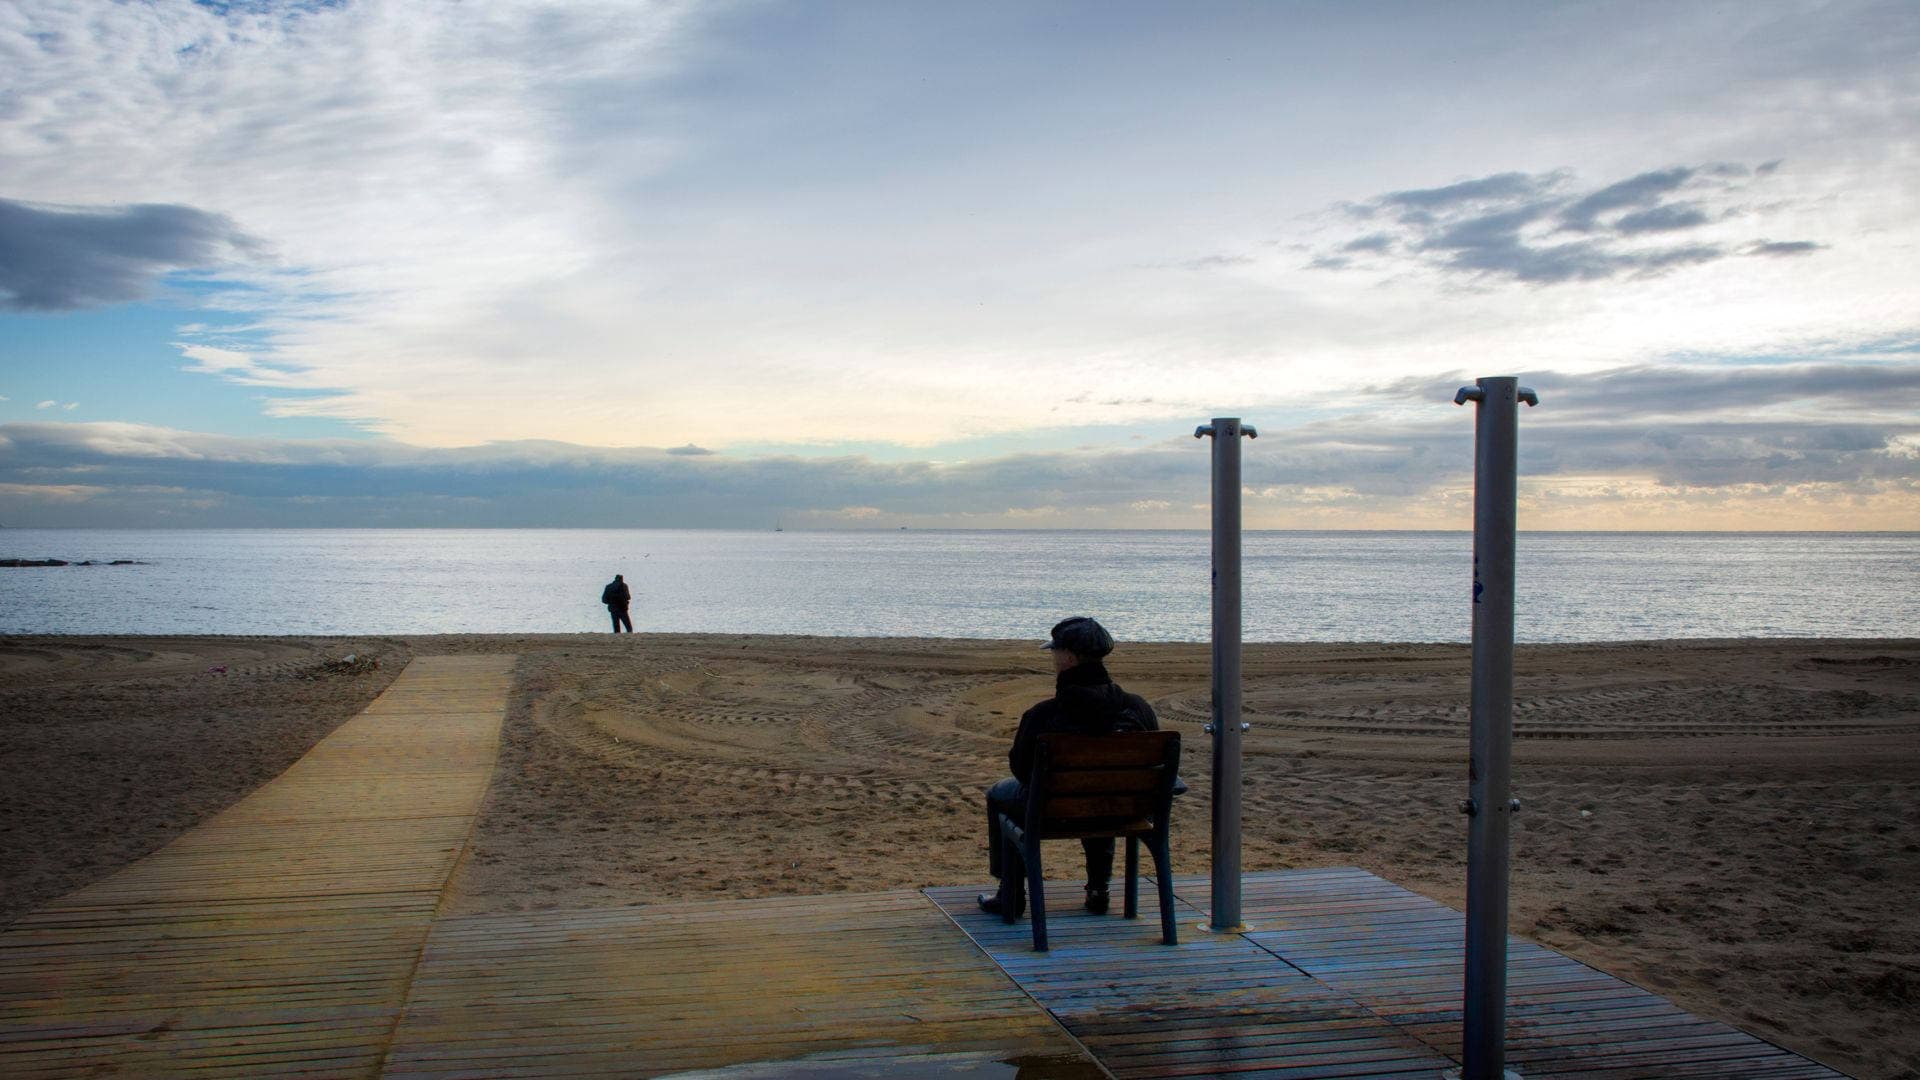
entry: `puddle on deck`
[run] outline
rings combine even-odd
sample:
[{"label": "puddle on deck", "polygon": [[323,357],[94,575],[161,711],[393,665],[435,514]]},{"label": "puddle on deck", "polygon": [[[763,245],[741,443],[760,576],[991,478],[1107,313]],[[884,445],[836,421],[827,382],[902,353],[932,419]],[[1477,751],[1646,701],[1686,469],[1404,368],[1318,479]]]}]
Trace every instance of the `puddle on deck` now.
[{"label": "puddle on deck", "polygon": [[659,1080],[773,1080],[790,1076],[813,1080],[1039,1080],[1106,1080],[1108,1074],[1086,1057],[1075,1055],[1030,1055],[1001,1059],[982,1054],[926,1053],[917,1055],[904,1047],[898,1056],[810,1058],[744,1063],[724,1067],[667,1074]]}]

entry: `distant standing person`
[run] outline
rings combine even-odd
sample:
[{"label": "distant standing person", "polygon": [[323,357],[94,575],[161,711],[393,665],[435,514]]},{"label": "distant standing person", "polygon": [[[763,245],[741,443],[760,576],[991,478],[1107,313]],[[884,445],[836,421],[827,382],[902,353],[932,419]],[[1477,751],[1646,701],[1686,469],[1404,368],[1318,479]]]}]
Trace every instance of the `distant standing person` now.
[{"label": "distant standing person", "polygon": [[601,601],[609,610],[612,622],[612,632],[619,633],[624,625],[626,632],[633,633],[633,627],[629,613],[632,592],[621,574],[616,574],[613,580],[603,589]]}]

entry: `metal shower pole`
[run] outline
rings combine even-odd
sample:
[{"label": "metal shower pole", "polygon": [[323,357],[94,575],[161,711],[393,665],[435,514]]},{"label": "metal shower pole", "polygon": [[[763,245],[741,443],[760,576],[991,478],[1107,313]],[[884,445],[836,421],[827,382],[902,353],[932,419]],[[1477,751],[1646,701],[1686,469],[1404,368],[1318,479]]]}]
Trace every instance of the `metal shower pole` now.
[{"label": "metal shower pole", "polygon": [[1257,438],[1257,430],[1235,418],[1215,418],[1210,425],[1196,428],[1195,438],[1213,436],[1212,466],[1212,721],[1205,729],[1214,736],[1212,764],[1212,869],[1211,920],[1206,929],[1234,934],[1246,930],[1241,914],[1241,854],[1242,742],[1241,632],[1241,436]]},{"label": "metal shower pole", "polygon": [[1509,795],[1512,722],[1518,404],[1537,405],[1537,395],[1510,377],[1488,377],[1458,391],[1454,403],[1476,402],[1471,714],[1469,797],[1461,809],[1470,816],[1461,1080],[1498,1080],[1515,1075],[1504,1068],[1510,822],[1520,804]]}]

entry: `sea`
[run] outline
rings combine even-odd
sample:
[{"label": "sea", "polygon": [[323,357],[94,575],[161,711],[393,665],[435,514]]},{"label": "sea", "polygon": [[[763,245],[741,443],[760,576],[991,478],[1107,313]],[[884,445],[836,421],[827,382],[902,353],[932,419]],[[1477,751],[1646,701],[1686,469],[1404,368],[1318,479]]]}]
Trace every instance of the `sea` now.
[{"label": "sea", "polygon": [[[60,559],[89,566],[0,569],[0,634],[380,634],[605,632],[610,622],[597,597],[616,572],[634,591],[633,621],[640,632],[1041,639],[1065,615],[1093,614],[1123,640],[1206,641],[1211,635],[1211,539],[1205,531],[781,531],[525,529],[424,530],[56,530],[0,528],[0,558]],[[1699,533],[1531,532],[1517,541],[1516,639],[1526,642],[1758,637],[1920,637],[1920,533]],[[1243,536],[1243,635],[1247,641],[1470,641],[1472,534],[1465,532],[1250,531]]]}]

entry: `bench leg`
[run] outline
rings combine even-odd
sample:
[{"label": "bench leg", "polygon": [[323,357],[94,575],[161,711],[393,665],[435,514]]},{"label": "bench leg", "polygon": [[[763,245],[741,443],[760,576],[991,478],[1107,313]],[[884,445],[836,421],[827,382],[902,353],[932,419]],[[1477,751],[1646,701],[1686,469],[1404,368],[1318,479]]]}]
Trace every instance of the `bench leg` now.
[{"label": "bench leg", "polygon": [[1026,864],[1026,874],[1030,895],[1033,940],[1035,951],[1048,951],[1044,878],[1038,842],[1029,844],[1029,850],[1023,853]]},{"label": "bench leg", "polygon": [[1178,938],[1170,866],[1169,837],[1162,833],[1155,836],[1151,842],[1152,854],[1154,858],[1164,945],[1178,945]]},{"label": "bench leg", "polygon": [[1128,919],[1138,918],[1138,837],[1129,835],[1126,839],[1125,866],[1125,874],[1126,878],[1123,915]]}]

